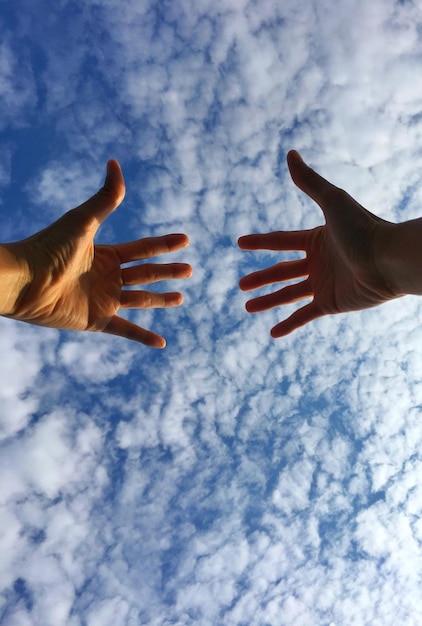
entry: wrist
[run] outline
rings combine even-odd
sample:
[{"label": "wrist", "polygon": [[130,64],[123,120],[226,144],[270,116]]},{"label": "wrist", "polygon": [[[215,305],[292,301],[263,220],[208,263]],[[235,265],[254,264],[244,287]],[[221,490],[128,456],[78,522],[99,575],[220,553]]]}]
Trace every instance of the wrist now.
[{"label": "wrist", "polygon": [[30,275],[29,268],[26,262],[20,259],[16,252],[17,244],[0,244],[0,315],[13,317],[19,301],[20,296],[23,290],[30,282]]},{"label": "wrist", "polygon": [[374,249],[376,264],[386,283],[394,296],[400,296],[408,294],[422,295],[422,218],[396,224],[385,222],[378,230],[376,243]]}]

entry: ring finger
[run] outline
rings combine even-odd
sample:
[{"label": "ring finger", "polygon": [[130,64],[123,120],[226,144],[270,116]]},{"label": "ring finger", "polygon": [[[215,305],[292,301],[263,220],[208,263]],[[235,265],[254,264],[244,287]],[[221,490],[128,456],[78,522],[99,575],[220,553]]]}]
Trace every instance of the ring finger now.
[{"label": "ring finger", "polygon": [[164,308],[178,306],[183,303],[183,297],[181,293],[177,292],[155,293],[147,291],[133,290],[123,290],[121,293],[120,308],[139,308],[143,309],[152,308]]},{"label": "ring finger", "polygon": [[293,303],[301,299],[312,296],[313,294],[309,279],[305,280],[286,287],[273,293],[250,300],[246,304],[247,312],[254,313],[267,310],[282,305]]}]

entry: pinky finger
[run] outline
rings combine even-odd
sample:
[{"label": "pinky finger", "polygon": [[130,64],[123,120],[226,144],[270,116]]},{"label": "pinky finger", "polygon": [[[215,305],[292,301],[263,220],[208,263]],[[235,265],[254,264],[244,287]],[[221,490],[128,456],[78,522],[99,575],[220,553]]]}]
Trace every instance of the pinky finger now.
[{"label": "pinky finger", "polygon": [[313,302],[295,311],[292,315],[282,322],[278,324],[271,329],[271,336],[274,338],[279,338],[287,335],[310,322],[322,316],[323,314],[315,303]]},{"label": "pinky finger", "polygon": [[165,339],[161,336],[145,329],[123,318],[114,315],[109,323],[103,330],[102,332],[118,336],[141,343],[149,347],[161,349],[165,347],[166,343]]}]

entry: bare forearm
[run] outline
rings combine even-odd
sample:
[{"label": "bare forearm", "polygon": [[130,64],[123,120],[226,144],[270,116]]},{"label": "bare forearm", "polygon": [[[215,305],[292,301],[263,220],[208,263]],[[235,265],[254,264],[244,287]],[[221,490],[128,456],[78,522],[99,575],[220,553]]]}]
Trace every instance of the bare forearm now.
[{"label": "bare forearm", "polygon": [[12,250],[15,244],[0,244],[0,315],[12,316],[21,291],[28,284],[28,272],[17,259]]}]

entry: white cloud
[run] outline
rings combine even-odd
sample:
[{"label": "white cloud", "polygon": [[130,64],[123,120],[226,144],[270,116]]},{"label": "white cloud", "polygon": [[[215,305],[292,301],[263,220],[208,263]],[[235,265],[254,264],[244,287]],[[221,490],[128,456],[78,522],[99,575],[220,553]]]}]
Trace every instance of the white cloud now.
[{"label": "white cloud", "polygon": [[[124,209],[115,213],[102,235],[112,239],[187,230],[192,246],[174,257],[194,263],[195,275],[181,285],[186,303],[179,310],[135,313],[133,319],[166,335],[169,347],[159,354],[101,335],[76,336],[1,321],[0,410],[2,433],[0,509],[2,568],[0,620],[12,624],[216,624],[408,624],[420,622],[419,586],[422,494],[419,485],[421,373],[420,301],[409,297],[367,312],[321,319],[284,340],[272,341],[268,329],[286,314],[281,309],[249,317],[236,284],[240,274],[270,263],[280,255],[243,253],[236,249],[236,237],[247,232],[311,227],[322,222],[320,210],[293,187],[283,161],[286,150],[295,146],[324,175],[387,219],[412,218],[420,213],[420,96],[416,77],[420,71],[420,9],[412,3],[323,3],[206,1],[155,3],[105,1],[62,3],[43,16],[16,5],[12,29],[20,50],[32,50],[32,63],[8,38],[3,45],[0,91],[8,107],[4,199],[17,192],[14,181],[26,182],[28,213],[35,224],[58,215],[90,196],[101,184],[106,158],[121,158],[129,188]],[[48,129],[29,175],[13,159],[27,149],[32,130],[23,138],[13,128],[30,123]]]},{"label": "white cloud", "polygon": [[[104,181],[99,178],[99,172],[95,171],[87,175],[87,166],[80,163],[73,162],[65,164],[56,164],[49,166],[41,172],[37,179],[31,182],[31,186],[27,190],[28,196],[37,204],[43,207],[43,217],[46,226],[52,221],[59,218],[64,212],[77,206],[96,193]],[[105,174],[105,163],[104,165],[104,176]]]},{"label": "white cloud", "polygon": [[131,344],[123,345],[114,338],[110,338],[97,333],[78,336],[63,343],[58,351],[57,360],[67,371],[71,377],[81,382],[86,381],[98,383],[103,383],[125,374],[128,370],[132,359],[135,353],[135,349]]},{"label": "white cloud", "polygon": [[[0,351],[4,355],[0,363],[0,377],[1,381],[0,392],[0,440],[15,434],[25,427],[38,409],[39,401],[34,389],[42,364],[45,343],[45,339],[37,329],[1,318],[0,323]],[[50,339],[56,334],[50,334]]]},{"label": "white cloud", "polygon": [[30,64],[25,56],[25,51],[19,58],[11,44],[11,39],[10,34],[6,31],[0,47],[0,100],[2,108],[2,116],[1,131],[9,127],[25,125],[23,114],[32,113],[36,102],[36,96]]}]

